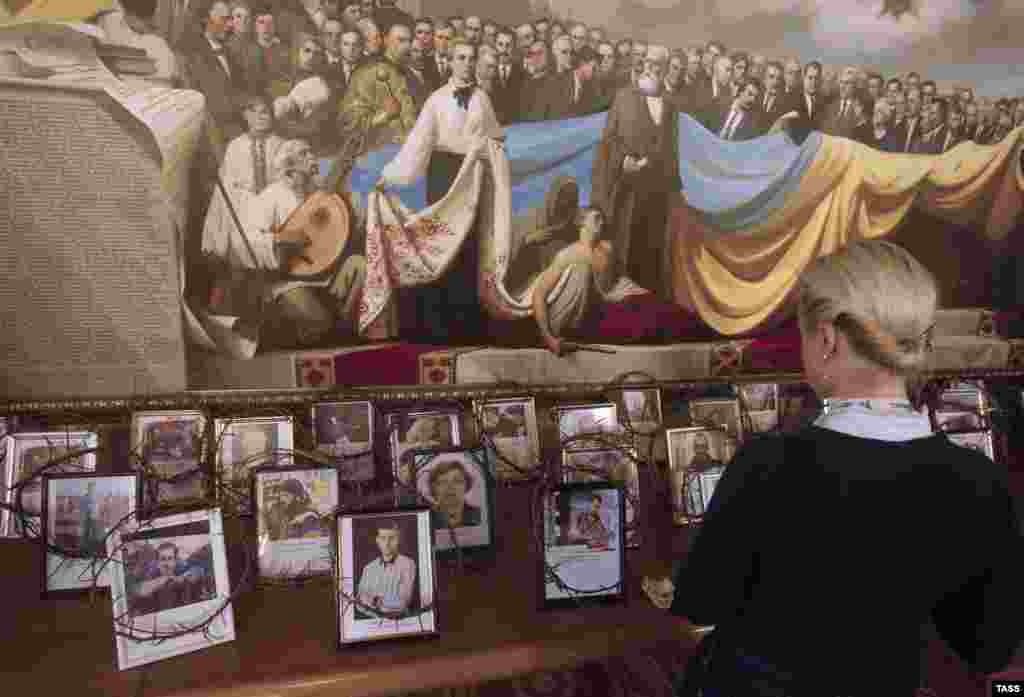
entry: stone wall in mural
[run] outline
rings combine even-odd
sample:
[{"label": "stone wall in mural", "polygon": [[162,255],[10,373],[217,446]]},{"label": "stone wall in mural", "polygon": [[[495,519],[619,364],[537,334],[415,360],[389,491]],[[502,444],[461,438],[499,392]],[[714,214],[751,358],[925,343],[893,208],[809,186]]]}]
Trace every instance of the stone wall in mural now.
[{"label": "stone wall in mural", "polygon": [[[1009,3],[956,0],[727,1],[523,4],[520,24],[497,25],[482,2],[476,15],[414,17],[387,0],[352,2],[333,0],[111,0],[69,17],[92,25],[109,68],[160,85],[198,91],[205,98],[204,126],[188,161],[188,205],[181,232],[187,335],[201,347],[243,358],[274,349],[329,347],[392,338],[432,344],[509,343],[565,351],[576,341],[665,342],[714,335],[748,335],[782,317],[800,271],[810,260],[859,238],[888,236],[911,247],[940,277],[948,304],[991,304],[995,261],[1012,249],[1022,198],[1020,138],[1024,111],[1024,78],[1016,73],[1024,51],[1004,29],[1024,15]],[[7,20],[52,19],[52,4],[7,1]],[[608,313],[626,307],[632,320],[609,329]]]}]

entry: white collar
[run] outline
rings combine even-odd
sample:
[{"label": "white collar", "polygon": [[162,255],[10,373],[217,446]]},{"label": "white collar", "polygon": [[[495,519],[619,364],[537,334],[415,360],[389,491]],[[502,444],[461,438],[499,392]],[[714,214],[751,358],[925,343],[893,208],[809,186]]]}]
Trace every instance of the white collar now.
[{"label": "white collar", "polygon": [[826,400],[826,409],[814,422],[815,426],[857,437],[896,442],[928,437],[932,435],[931,425],[927,415],[922,412],[914,410],[909,401],[894,399],[850,399],[848,400]]}]

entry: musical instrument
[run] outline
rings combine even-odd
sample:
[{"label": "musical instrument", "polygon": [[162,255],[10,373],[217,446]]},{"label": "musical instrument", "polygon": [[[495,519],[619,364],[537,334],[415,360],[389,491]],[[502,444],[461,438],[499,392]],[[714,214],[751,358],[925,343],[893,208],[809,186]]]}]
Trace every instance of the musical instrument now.
[{"label": "musical instrument", "polygon": [[303,243],[303,251],[289,260],[286,273],[294,277],[308,278],[325,272],[339,259],[348,241],[351,230],[351,214],[347,203],[338,193],[317,191],[289,216],[285,223],[274,233],[280,242]]}]

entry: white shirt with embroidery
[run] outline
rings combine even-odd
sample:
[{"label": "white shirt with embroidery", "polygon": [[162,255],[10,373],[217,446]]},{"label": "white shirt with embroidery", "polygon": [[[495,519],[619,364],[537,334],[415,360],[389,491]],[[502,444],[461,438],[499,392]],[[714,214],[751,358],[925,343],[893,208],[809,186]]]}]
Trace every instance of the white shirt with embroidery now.
[{"label": "white shirt with embroidery", "polygon": [[426,174],[431,155],[436,150],[463,155],[470,153],[481,138],[502,138],[505,132],[497,121],[490,99],[482,89],[475,88],[466,109],[459,106],[454,95],[456,87],[453,80],[434,92],[427,100],[416,122],[395,158],[382,169],[382,178],[391,185],[400,187],[409,186]]}]

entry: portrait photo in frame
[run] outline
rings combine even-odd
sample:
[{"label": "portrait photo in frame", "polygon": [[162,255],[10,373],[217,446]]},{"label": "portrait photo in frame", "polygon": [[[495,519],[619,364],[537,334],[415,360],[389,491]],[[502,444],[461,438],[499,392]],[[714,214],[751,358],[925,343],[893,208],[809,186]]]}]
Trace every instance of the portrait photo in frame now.
[{"label": "portrait photo in frame", "polygon": [[412,485],[411,472],[412,463],[404,456],[410,450],[436,450],[452,448],[461,445],[462,439],[460,414],[456,411],[443,410],[392,413],[385,416],[385,424],[388,434],[389,453],[394,481],[407,486]]},{"label": "portrait photo in frame", "polygon": [[439,634],[438,613],[434,603],[437,596],[437,569],[429,507],[414,508],[379,512],[338,513],[336,529],[336,564],[338,635],[338,647],[366,642],[409,637],[433,637]]},{"label": "portrait photo in frame", "polygon": [[157,504],[168,504],[202,499],[205,493],[204,488],[206,477],[203,470],[206,453],[206,418],[203,412],[194,410],[154,411],[133,412],[132,418],[130,446],[133,454],[143,462],[146,472],[152,472],[165,481],[157,481],[147,476],[144,481],[146,489],[144,505]]},{"label": "portrait photo in frame", "polygon": [[616,392],[615,398],[620,424],[640,434],[652,434],[660,428],[663,422],[661,392],[660,388],[652,388],[634,389],[624,388]]},{"label": "portrait photo in frame", "polygon": [[260,578],[281,579],[302,577],[332,572],[332,532],[330,528],[339,501],[339,474],[333,466],[256,467],[252,474],[252,499],[254,503],[258,546],[258,570]]},{"label": "portrait photo in frame", "polygon": [[961,381],[952,384],[941,392],[936,404],[929,410],[934,431],[952,432],[982,430],[990,428],[990,422],[987,396],[981,385],[971,381]]},{"label": "portrait photo in frame", "polygon": [[738,399],[708,399],[691,401],[689,405],[691,425],[695,427],[701,427],[718,428],[724,426],[729,435],[738,440],[743,438],[743,431],[740,408]]},{"label": "portrait photo in frame", "polygon": [[[107,552],[106,539],[115,526],[126,523],[129,514],[137,509],[141,495],[141,475],[137,473],[113,475],[83,474],[43,474],[43,532],[47,547],[43,556],[43,597],[68,591],[79,591],[97,587],[109,587],[111,578],[111,565],[106,562]],[[53,552],[54,548],[72,552],[76,556],[67,556]]]},{"label": "portrait photo in frame", "polygon": [[[48,463],[75,451],[96,450],[99,441],[97,433],[88,431],[51,431],[47,432],[29,432],[9,434],[1,439],[4,444],[2,499],[5,505],[15,507],[18,503],[15,487],[20,482],[27,482],[21,489],[20,503],[22,515],[26,516],[27,535],[33,538],[38,537],[42,526],[41,512],[43,500],[42,468],[47,474],[95,472],[96,468],[96,452],[87,452],[52,467],[47,467]],[[0,507],[0,537],[20,537],[23,533],[20,517],[14,511]]]},{"label": "portrait photo in frame", "polygon": [[292,418],[288,416],[215,419],[214,430],[217,447],[218,501],[239,515],[252,515],[250,474],[256,468],[266,466],[289,466],[292,462],[292,455],[285,451],[293,450],[294,426]]},{"label": "portrait photo in frame", "polygon": [[951,433],[947,434],[948,439],[953,443],[959,446],[975,450],[985,455],[991,460],[995,460],[994,444],[991,430],[982,431]]},{"label": "portrait photo in frame", "polygon": [[719,480],[731,456],[730,437],[724,430],[702,427],[673,428],[665,432],[669,461],[671,495],[674,523],[685,526],[703,515]]},{"label": "portrait photo in frame", "polygon": [[[235,628],[221,511],[215,508],[139,521],[131,530],[115,530],[108,540],[108,554],[112,561],[111,590],[119,670],[125,670],[235,640]],[[136,637],[124,636],[137,631]]]},{"label": "portrait photo in frame", "polygon": [[416,487],[420,497],[428,502],[431,508],[431,521],[435,536],[435,549],[442,554],[449,551],[478,552],[493,549],[495,537],[495,485],[484,448],[472,449],[450,449],[439,451],[415,451],[412,455],[416,476]]},{"label": "portrait photo in frame", "polygon": [[741,383],[736,386],[738,396],[746,410],[754,412],[778,411],[779,386],[775,383]]},{"label": "portrait photo in frame", "polygon": [[985,418],[976,411],[951,411],[931,411],[933,422],[933,432],[939,432],[952,433],[980,431],[985,429]]},{"label": "portrait photo in frame", "polygon": [[603,448],[579,450],[563,450],[563,466],[562,481],[566,483],[607,482],[623,487],[626,495],[625,502],[625,546],[632,548],[639,547],[641,543],[641,532],[636,515],[638,510],[643,510],[640,497],[640,481],[635,449]]},{"label": "portrait photo in frame", "polygon": [[[607,447],[606,438],[617,438],[622,430],[618,421],[616,404],[610,403],[602,403],[567,405],[554,407],[553,411],[558,427],[560,448],[569,450]],[[606,436],[602,439],[587,439],[580,436],[591,434]]]},{"label": "portrait photo in frame", "polygon": [[491,451],[487,455],[497,481],[514,481],[529,478],[540,464],[540,439],[534,397],[481,400],[473,404],[482,428],[490,441],[484,444]]},{"label": "portrait photo in frame", "polygon": [[766,433],[776,430],[779,426],[779,385],[774,383],[742,383],[736,386],[740,402],[750,420],[750,427],[754,433]]},{"label": "portrait photo in frame", "polygon": [[538,571],[541,604],[543,608],[573,606],[582,600],[613,602],[625,601],[626,595],[625,540],[625,495],[623,489],[607,482],[561,484],[548,495],[545,508],[545,524],[554,534],[546,534]]},{"label": "portrait photo in frame", "polygon": [[346,401],[342,402],[319,402],[311,408],[315,450],[334,459],[342,481],[365,482],[373,481],[377,476],[374,452],[374,409],[371,401]]}]

